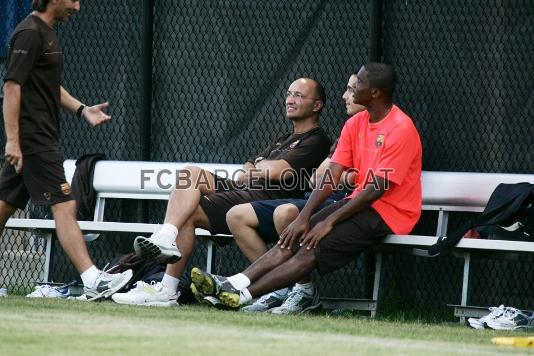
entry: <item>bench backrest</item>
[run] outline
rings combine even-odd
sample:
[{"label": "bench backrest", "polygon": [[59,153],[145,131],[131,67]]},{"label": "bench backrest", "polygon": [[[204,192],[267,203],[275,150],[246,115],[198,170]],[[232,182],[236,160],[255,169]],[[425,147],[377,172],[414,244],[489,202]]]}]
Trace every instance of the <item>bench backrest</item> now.
[{"label": "bench backrest", "polygon": [[[167,199],[176,181],[177,171],[188,165],[198,166],[215,173],[231,178],[242,168],[242,164],[192,163],[153,162],[135,161],[101,161],[96,164],[94,179],[94,187],[100,197],[113,198],[154,199]],[[534,182],[534,175],[522,174],[487,173],[424,171],[422,175],[423,199],[423,210],[469,211],[482,211],[494,189],[500,183]],[[71,181],[75,166],[75,160],[66,160],[64,165],[68,181]]]},{"label": "bench backrest", "polygon": [[[108,198],[153,199],[167,199],[175,185],[178,172],[186,166],[196,166],[230,179],[235,178],[236,174],[242,169],[243,165],[239,164],[227,164],[207,163],[165,162],[125,161],[100,161],[96,163],[93,181],[93,185],[99,197]],[[66,160],[64,164],[67,180],[70,182],[75,169],[75,160]]]},{"label": "bench backrest", "polygon": [[458,172],[448,172],[424,171],[422,175],[423,201],[423,210],[471,211],[482,211],[486,205],[492,192],[501,183],[514,183],[527,182],[534,183],[534,175],[524,174],[484,173]]}]

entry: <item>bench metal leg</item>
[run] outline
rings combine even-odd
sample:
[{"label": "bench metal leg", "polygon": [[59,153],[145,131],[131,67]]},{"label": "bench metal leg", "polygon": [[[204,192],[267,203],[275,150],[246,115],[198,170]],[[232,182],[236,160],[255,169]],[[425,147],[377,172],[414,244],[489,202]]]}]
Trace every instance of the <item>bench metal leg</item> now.
[{"label": "bench metal leg", "polygon": [[95,205],[95,210],[94,221],[103,221],[104,215],[105,203],[105,199],[103,198],[98,198]]},{"label": "bench metal leg", "polygon": [[[464,256],[464,262],[463,279],[462,290],[461,303],[462,307],[467,305],[469,286],[470,269],[471,255],[470,253],[465,253]],[[461,323],[465,323],[465,317],[461,317],[460,320]]]},{"label": "bench metal leg", "polygon": [[207,243],[207,253],[206,268],[206,272],[211,273],[212,273],[212,268],[214,257],[214,243],[210,240],[208,240]]},{"label": "bench metal leg", "polygon": [[449,212],[447,211],[439,210],[438,217],[438,222],[437,227],[436,236],[446,236],[447,232],[448,222]]},{"label": "bench metal leg", "polygon": [[376,309],[371,311],[371,317],[375,317],[377,314],[379,306],[379,300],[378,302],[379,297],[381,282],[381,277],[382,265],[383,257],[382,253],[377,253],[375,259],[376,257],[375,270],[374,282],[373,295],[373,299],[376,303]]},{"label": "bench metal leg", "polygon": [[[95,206],[95,209],[93,221],[98,222],[102,222],[104,218],[105,200],[105,198],[97,198]],[[88,234],[84,234],[84,240],[88,242],[90,242],[95,240],[101,235],[98,233],[92,233]]]},{"label": "bench metal leg", "polygon": [[51,259],[51,253],[52,237],[52,233],[48,233],[43,236],[44,237],[46,241],[45,256],[45,260],[43,274],[43,282],[49,282],[49,278]]}]

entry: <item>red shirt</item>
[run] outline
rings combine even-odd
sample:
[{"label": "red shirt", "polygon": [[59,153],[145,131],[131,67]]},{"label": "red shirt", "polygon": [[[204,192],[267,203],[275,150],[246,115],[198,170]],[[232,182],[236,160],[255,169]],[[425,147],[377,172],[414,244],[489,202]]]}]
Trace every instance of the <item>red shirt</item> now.
[{"label": "red shirt", "polygon": [[367,111],[363,111],[350,118],[343,127],[336,151],[331,160],[347,168],[355,168],[359,173],[356,178],[357,187],[348,199],[354,198],[366,184],[372,184],[374,176],[382,177],[389,182],[389,186],[383,196],[371,204],[395,234],[408,234],[420,218],[422,201],[421,182],[422,149],[419,135],[410,117],[394,104],[388,115],[378,123],[369,123],[370,115]]}]

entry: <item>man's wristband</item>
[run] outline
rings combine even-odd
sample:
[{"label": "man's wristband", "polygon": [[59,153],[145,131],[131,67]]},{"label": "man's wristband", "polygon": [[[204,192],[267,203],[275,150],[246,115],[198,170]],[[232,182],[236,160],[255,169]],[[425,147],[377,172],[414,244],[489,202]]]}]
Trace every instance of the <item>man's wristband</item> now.
[{"label": "man's wristband", "polygon": [[82,115],[82,113],[84,109],[86,106],[82,104],[77,110],[76,115],[79,119]]}]

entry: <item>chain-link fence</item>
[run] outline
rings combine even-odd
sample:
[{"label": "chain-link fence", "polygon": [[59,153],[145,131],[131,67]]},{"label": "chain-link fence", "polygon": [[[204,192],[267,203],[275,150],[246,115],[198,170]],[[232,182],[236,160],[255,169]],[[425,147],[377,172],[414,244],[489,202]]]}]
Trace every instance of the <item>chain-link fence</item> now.
[{"label": "chain-link fence", "polygon": [[[349,76],[364,63],[378,57],[394,65],[400,77],[395,101],[414,118],[424,145],[424,170],[530,173],[534,169],[531,158],[533,126],[529,123],[534,110],[534,65],[530,58],[534,53],[534,3],[530,1],[403,1],[303,0],[289,1],[208,0],[201,2],[167,0],[147,1],[82,1],[82,11],[67,23],[56,26],[65,53],[64,86],[87,103],[110,100],[113,122],[95,129],[67,114],[62,115],[62,145],[65,157],[74,158],[89,152],[104,152],[110,159],[239,163],[291,128],[283,113],[283,94],[292,80],[304,76],[315,78],[324,84],[329,99],[321,123],[333,137],[337,135],[345,118],[341,98]],[[460,300],[462,260],[448,255],[434,259],[401,255],[385,255],[385,298],[389,306],[402,305],[437,312],[445,312],[447,303],[458,304]],[[511,304],[529,309],[533,290],[520,283],[530,277],[531,255],[512,261],[473,260],[470,304]],[[31,234],[6,230],[0,242],[0,284],[23,286],[40,279],[42,242]],[[372,278],[372,256],[365,255],[347,268],[326,278],[318,278],[322,295],[334,297],[370,297],[368,278]],[[150,222],[162,222],[165,203],[138,204],[113,201],[108,220],[135,221],[147,216]],[[88,246],[99,265],[131,249],[132,236],[104,236]],[[28,1],[2,2],[0,39],[5,41],[14,24],[29,12]],[[247,263],[234,245],[218,250],[216,268],[227,274],[243,268]],[[52,279],[65,281],[77,276],[56,242],[53,250]],[[427,213],[415,229],[418,234],[434,234],[433,213]],[[200,247],[195,256],[195,263],[203,261],[205,249]],[[451,229],[466,216],[452,215]],[[153,32],[145,26],[147,17],[153,21]],[[146,12],[146,4],[153,4],[152,11]],[[381,18],[381,26],[373,26]]]}]

